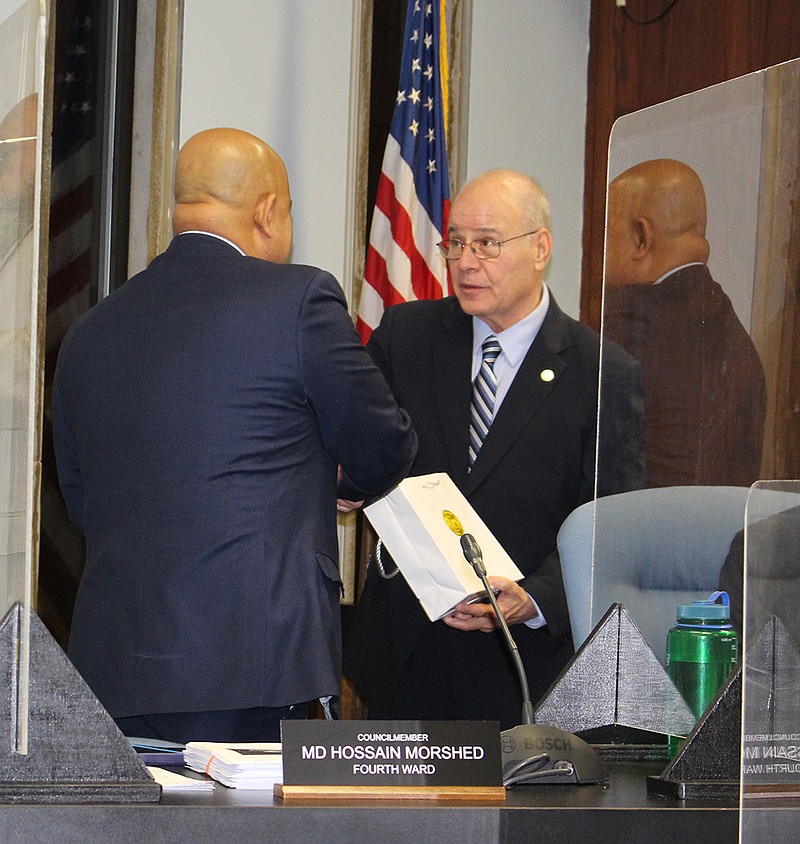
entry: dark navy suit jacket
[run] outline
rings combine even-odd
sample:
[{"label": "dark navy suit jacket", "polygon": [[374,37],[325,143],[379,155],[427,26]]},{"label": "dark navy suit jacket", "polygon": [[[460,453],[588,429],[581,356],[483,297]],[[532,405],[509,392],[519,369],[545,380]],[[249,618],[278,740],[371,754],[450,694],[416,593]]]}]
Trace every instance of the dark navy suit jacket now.
[{"label": "dark navy suit jacket", "polygon": [[278,265],[242,255],[221,239],[194,233],[181,235],[150,266],[88,312],[70,330],[60,350],[53,397],[54,431],[59,477],[70,516],[86,538],[86,564],[74,611],[68,654],[113,717],[173,711],[282,706],[338,693],[340,674],[340,584],[336,525],[337,467],[341,463],[348,475],[342,497],[359,498],[380,494],[402,478],[414,457],[416,437],[381,375],[358,340],[337,281],[326,272],[308,266]]}]

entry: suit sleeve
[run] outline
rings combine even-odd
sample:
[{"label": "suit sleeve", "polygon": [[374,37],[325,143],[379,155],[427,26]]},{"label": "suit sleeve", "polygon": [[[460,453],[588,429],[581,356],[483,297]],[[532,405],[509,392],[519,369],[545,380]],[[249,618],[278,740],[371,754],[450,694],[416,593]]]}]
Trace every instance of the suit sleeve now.
[{"label": "suit sleeve", "polygon": [[394,321],[394,311],[390,306],[384,313],[379,324],[373,331],[367,344],[366,348],[372,359],[378,367],[391,388],[393,387],[393,374],[389,350],[390,346],[390,338]]},{"label": "suit sleeve", "polygon": [[383,494],[406,475],[416,454],[417,439],[407,413],[399,408],[384,378],[364,348],[348,314],[341,289],[333,277],[321,272],[308,289],[302,310],[299,328],[300,366],[308,398],[318,419],[324,446],[330,455],[342,468],[344,473],[338,491],[339,496],[353,500],[367,499]]},{"label": "suit sleeve", "polygon": [[561,641],[571,636],[568,608],[563,582],[559,555],[557,550],[553,550],[544,560],[536,572],[520,581],[520,586],[535,600],[547,622],[544,628],[554,641]]},{"label": "suit sleeve", "polygon": [[597,494],[603,496],[643,488],[646,482],[644,439],[644,390],[639,363],[619,346],[612,342],[604,342],[603,347],[603,356],[599,414],[600,426],[598,441]]},{"label": "suit sleeve", "polygon": [[53,425],[53,439],[59,485],[65,502],[70,519],[80,532],[84,532],[83,517],[84,483],[77,457],[77,449],[73,433],[67,422],[57,371],[52,401]]}]

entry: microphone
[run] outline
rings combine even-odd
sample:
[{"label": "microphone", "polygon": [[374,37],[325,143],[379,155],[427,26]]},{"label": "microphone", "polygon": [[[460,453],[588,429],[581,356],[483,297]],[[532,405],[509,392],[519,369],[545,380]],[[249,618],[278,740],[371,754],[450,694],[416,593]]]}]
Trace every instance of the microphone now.
[{"label": "microphone", "polygon": [[460,541],[463,553],[468,562],[472,565],[479,577],[486,576],[486,570],[483,563],[482,552],[476,540],[471,534],[465,533],[460,536]]},{"label": "microphone", "polygon": [[607,766],[595,749],[575,735],[550,725],[535,723],[526,674],[518,649],[499,606],[494,592],[489,583],[481,549],[473,535],[466,533],[459,536],[463,554],[480,579],[494,611],[517,670],[523,699],[521,724],[501,732],[501,742],[503,785],[507,788],[518,784],[551,783],[555,784],[598,783],[608,780]]}]

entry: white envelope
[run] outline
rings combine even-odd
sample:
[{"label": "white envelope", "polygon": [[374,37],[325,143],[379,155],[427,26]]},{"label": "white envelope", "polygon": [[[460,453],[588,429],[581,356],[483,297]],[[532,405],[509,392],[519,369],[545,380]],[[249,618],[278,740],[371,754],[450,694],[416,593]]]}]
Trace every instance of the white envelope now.
[{"label": "white envelope", "polygon": [[481,581],[463,554],[459,533],[450,528],[451,523],[474,537],[480,547],[487,573],[518,581],[524,576],[454,483],[445,472],[405,478],[392,492],[363,509],[367,517],[431,620],[435,621],[452,612],[456,604],[484,594]]}]

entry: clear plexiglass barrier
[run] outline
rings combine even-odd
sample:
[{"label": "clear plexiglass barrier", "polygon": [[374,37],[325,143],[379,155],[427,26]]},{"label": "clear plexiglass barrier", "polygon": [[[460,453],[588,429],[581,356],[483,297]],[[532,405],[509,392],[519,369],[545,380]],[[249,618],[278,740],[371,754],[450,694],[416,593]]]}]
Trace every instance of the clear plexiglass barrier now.
[{"label": "clear plexiglass barrier", "polygon": [[719,588],[723,566],[741,552],[742,530],[756,500],[750,488],[763,479],[800,478],[800,315],[797,292],[800,258],[800,61],[791,61],[628,115],[615,122],[610,145],[603,297],[601,379],[596,500],[575,511],[560,530],[559,545],[576,649],[582,644],[612,606],[620,603],[663,668],[668,634],[680,605],[706,599]]},{"label": "clear plexiglass barrier", "polygon": [[726,580],[737,594],[743,614],[738,620],[744,630],[741,785],[742,804],[740,841],[753,843],[771,840],[797,840],[800,835],[800,612],[800,481],[789,482],[763,482],[755,485],[748,499],[746,527],[736,546],[736,553],[726,562]]},{"label": "clear plexiglass barrier", "polygon": [[0,737],[19,753],[27,750],[28,623],[33,583],[40,417],[39,299],[40,203],[42,188],[43,87],[46,40],[46,11],[44,2],[0,1],[0,207],[0,436],[0,610],[5,618],[13,607],[19,621],[16,636],[4,639],[3,658],[11,663],[4,668],[6,702],[10,701],[11,719],[9,734]]}]

